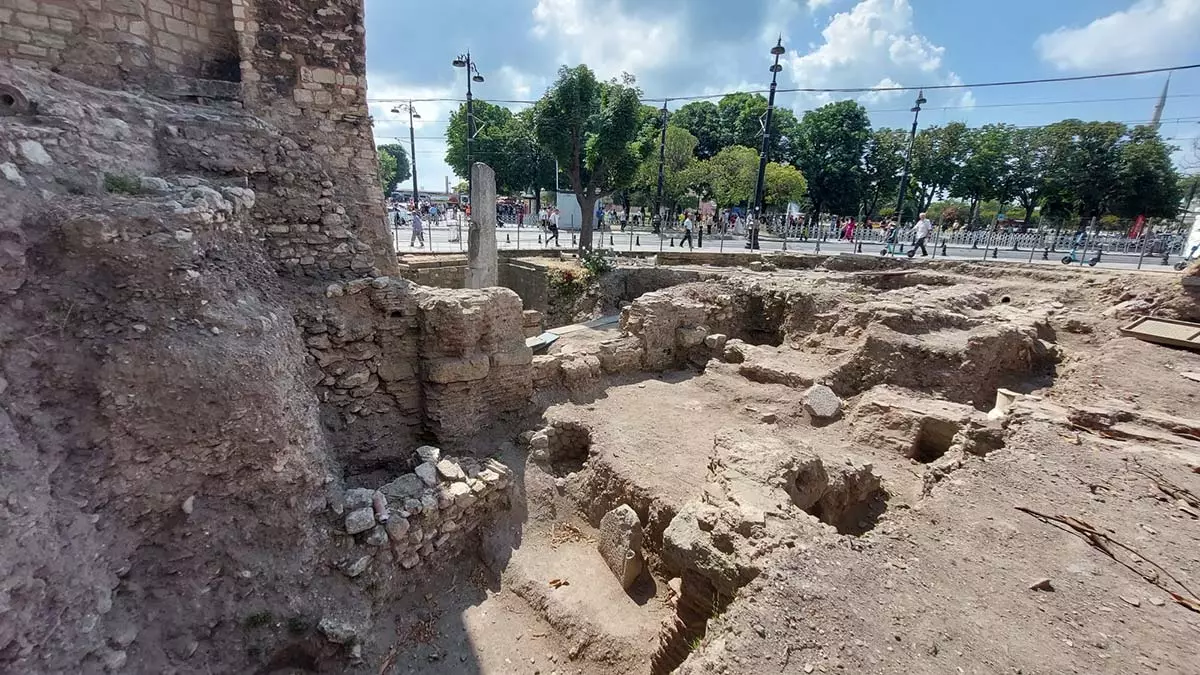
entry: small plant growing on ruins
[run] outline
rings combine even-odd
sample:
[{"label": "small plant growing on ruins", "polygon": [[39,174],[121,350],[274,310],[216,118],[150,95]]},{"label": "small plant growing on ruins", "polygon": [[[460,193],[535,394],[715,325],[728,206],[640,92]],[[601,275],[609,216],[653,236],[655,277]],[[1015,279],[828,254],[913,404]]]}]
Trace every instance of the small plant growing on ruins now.
[{"label": "small plant growing on ruins", "polygon": [[591,280],[591,272],[586,269],[578,270],[559,268],[552,268],[547,273],[548,284],[552,293],[565,297],[573,298],[581,295],[587,291]]},{"label": "small plant growing on ruins", "polygon": [[107,192],[119,194],[138,195],[143,193],[140,179],[135,176],[120,174],[106,173],[104,177],[104,187]]},{"label": "small plant growing on ruins", "polygon": [[612,271],[615,267],[612,259],[601,250],[592,250],[584,253],[579,256],[580,264],[590,273],[593,278],[597,278],[606,272]]},{"label": "small plant growing on ruins", "polygon": [[242,623],[246,629],[257,629],[271,624],[274,620],[273,614],[268,610],[261,610],[247,616]]}]

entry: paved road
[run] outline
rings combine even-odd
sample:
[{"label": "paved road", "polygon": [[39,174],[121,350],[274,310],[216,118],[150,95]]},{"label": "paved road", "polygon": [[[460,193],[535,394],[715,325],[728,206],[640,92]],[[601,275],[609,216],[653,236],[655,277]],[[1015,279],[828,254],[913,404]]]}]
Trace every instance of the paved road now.
[{"label": "paved road", "polygon": [[[1035,251],[1031,261],[1029,249],[1015,251],[1004,249],[994,251],[966,246],[948,246],[943,257],[941,246],[929,245],[930,259],[975,260],[988,260],[1035,263],[1062,267],[1061,259],[1068,251],[1050,252],[1044,261],[1041,250]],[[405,227],[393,231],[398,253],[423,252],[461,253],[466,251],[465,226],[460,241],[458,228],[452,223],[425,227],[425,247],[410,247],[411,228]],[[602,247],[625,251],[649,252],[679,250],[679,233],[672,233],[662,238],[652,232],[639,230],[633,233],[611,232],[595,233],[596,243]],[[507,225],[497,229],[498,247],[502,249],[555,249],[554,243],[546,243],[546,235],[536,228]],[[759,242],[761,251],[817,252],[818,246],[814,240],[801,241],[762,237]],[[694,251],[746,252],[745,237],[722,240],[705,237]],[[1138,256],[1103,253],[1098,267],[1113,269],[1138,269]],[[851,253],[857,248],[855,242],[820,241],[819,252],[828,254]],[[1172,265],[1163,265],[1160,257],[1147,257],[1142,260],[1141,269],[1149,271],[1174,271]],[[575,245],[571,231],[560,231],[560,250],[572,250]],[[862,253],[877,256],[883,247],[879,242],[862,242]],[[1178,260],[1178,255],[1169,260],[1172,264]]]}]

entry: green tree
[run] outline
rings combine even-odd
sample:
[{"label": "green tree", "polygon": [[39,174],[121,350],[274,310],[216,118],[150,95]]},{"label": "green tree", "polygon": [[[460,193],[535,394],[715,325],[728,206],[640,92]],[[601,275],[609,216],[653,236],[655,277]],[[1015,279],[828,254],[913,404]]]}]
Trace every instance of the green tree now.
[{"label": "green tree", "polygon": [[637,142],[642,108],[639,100],[640,92],[634,85],[634,77],[626,75],[620,80],[601,82],[585,64],[574,68],[562,67],[555,82],[536,105],[534,112],[534,130],[539,143],[551,153],[567,176],[582,212],[579,251],[592,249],[594,206],[597,199],[631,184],[644,155],[644,144]]},{"label": "green tree", "polygon": [[967,126],[960,122],[955,122],[942,126],[934,126],[923,129],[917,135],[914,141],[911,163],[912,195],[916,199],[916,211],[926,211],[936,196],[948,190],[960,166],[966,150]]},{"label": "green tree", "polygon": [[693,184],[702,184],[707,186],[706,192],[712,196],[722,206],[732,206],[748,202],[752,199],[756,181],[759,156],[755,150],[744,146],[731,146],[723,149],[710,159],[697,163],[692,178]]},{"label": "green tree", "polygon": [[805,113],[799,124],[796,162],[808,183],[808,192],[812,218],[817,219],[826,208],[835,213],[853,213],[859,208],[864,180],[862,162],[870,135],[870,126],[866,111],[859,103],[845,99]]},{"label": "green tree", "polygon": [[908,133],[900,129],[879,129],[873,130],[868,141],[863,163],[864,175],[864,199],[862,209],[863,217],[868,219],[874,216],[878,208],[887,200],[893,201],[898,191],[908,137]]},{"label": "green tree", "polygon": [[1088,218],[1102,216],[1110,206],[1119,186],[1119,171],[1120,149],[1127,132],[1125,125],[1115,122],[1083,122],[1074,118],[1055,123],[1046,127],[1048,157],[1045,173],[1045,205],[1047,212],[1062,216],[1071,214]]},{"label": "green tree", "polygon": [[[686,130],[672,125],[668,125],[663,156],[663,205],[675,211],[684,197],[689,191],[696,176],[690,169],[697,161],[694,155],[698,142],[697,138]],[[658,152],[648,152],[640,166],[633,187],[647,196],[647,202],[652,204],[657,194],[659,156]]]},{"label": "green tree", "polygon": [[[525,188],[521,173],[527,160],[510,157],[514,114],[506,108],[476,99],[473,103],[476,133],[471,144],[472,159],[489,165],[495,172],[498,192],[502,194]],[[469,173],[466,151],[467,125],[466,103],[451,113],[446,130],[447,145],[446,164],[460,177],[466,179]]]},{"label": "green tree", "polygon": [[[768,104],[767,99],[760,94],[734,93],[722,97],[717,105],[720,128],[720,148],[736,145],[761,149],[763,128]],[[797,118],[790,109],[777,107],[773,112],[772,129],[768,157],[783,161],[794,161],[796,150],[796,138],[799,131]]]},{"label": "green tree", "polygon": [[793,166],[770,161],[765,168],[764,204],[785,210],[790,202],[800,202],[805,196],[807,189],[807,182],[801,172]]},{"label": "green tree", "polygon": [[1122,144],[1118,154],[1117,190],[1113,200],[1113,212],[1128,219],[1139,216],[1171,218],[1177,214],[1184,194],[1180,176],[1172,164],[1170,155],[1174,148],[1165,144],[1155,129],[1149,126],[1138,126],[1131,130],[1128,140]]},{"label": "green tree", "polygon": [[1014,129],[1011,134],[1011,161],[1008,174],[1008,185],[1005,192],[1020,203],[1025,212],[1024,223],[1030,224],[1035,210],[1045,190],[1045,177],[1046,165],[1049,154],[1046,142],[1046,134],[1039,128]]},{"label": "green tree", "polygon": [[976,222],[979,206],[983,200],[992,199],[1005,202],[1012,196],[1007,193],[1011,186],[1010,172],[1012,153],[1012,134],[1016,128],[1003,124],[991,124],[969,130],[965,136],[964,153],[961,165],[955,174],[950,185],[952,195],[969,200],[970,205],[968,223]]},{"label": "green tree", "polygon": [[717,105],[708,101],[696,101],[685,105],[669,115],[669,124],[685,129],[697,138],[696,154],[699,159],[706,159],[711,158],[724,147],[722,140],[722,127],[721,114]]},{"label": "green tree", "polygon": [[381,170],[381,178],[385,195],[391,195],[395,190],[398,184],[411,178],[411,167],[408,153],[404,146],[392,143],[378,146],[377,151],[379,155]]}]

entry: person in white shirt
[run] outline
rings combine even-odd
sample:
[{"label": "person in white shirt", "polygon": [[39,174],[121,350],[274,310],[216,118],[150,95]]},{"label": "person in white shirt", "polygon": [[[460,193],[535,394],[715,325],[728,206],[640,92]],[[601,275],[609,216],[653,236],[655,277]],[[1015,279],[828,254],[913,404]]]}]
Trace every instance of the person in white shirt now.
[{"label": "person in white shirt", "polygon": [[683,246],[684,241],[687,241],[689,249],[693,249],[692,236],[694,225],[693,221],[692,221],[690,212],[685,212],[683,224],[684,234],[680,241],[680,247]]},{"label": "person in white shirt", "polygon": [[932,228],[932,223],[927,217],[927,213],[920,213],[918,221],[914,229],[916,239],[913,245],[913,250],[920,248],[922,257],[926,257],[928,254],[925,244],[926,239],[929,235]]},{"label": "person in white shirt", "polygon": [[552,208],[549,217],[549,234],[546,240],[546,244],[549,245],[551,239],[553,239],[556,247],[559,246],[559,210],[556,208]]}]

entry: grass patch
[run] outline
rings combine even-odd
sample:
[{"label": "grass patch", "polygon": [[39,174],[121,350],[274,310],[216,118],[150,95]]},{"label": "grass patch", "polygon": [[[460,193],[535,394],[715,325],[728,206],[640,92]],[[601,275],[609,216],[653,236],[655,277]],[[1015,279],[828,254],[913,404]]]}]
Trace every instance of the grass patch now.
[{"label": "grass patch", "polygon": [[130,175],[106,173],[104,177],[104,187],[107,192],[116,194],[137,195],[144,194],[139,177]]}]

